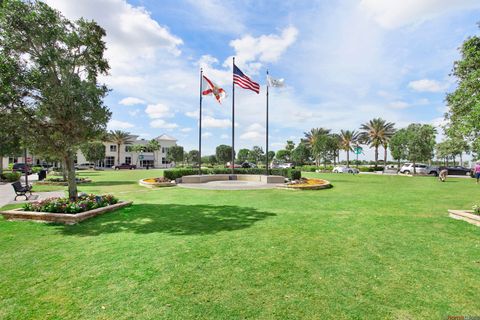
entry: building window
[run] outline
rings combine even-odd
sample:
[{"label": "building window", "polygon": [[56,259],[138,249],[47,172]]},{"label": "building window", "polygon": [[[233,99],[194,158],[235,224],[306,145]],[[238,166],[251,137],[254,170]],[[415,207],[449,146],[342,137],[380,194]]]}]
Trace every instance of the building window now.
[{"label": "building window", "polygon": [[165,153],[165,147],[162,147],[162,153]]},{"label": "building window", "polygon": [[116,152],[117,150],[117,145],[110,145],[110,152]]},{"label": "building window", "polygon": [[105,158],[105,167],[113,167],[115,163],[115,157],[111,156],[109,156]]},{"label": "building window", "polygon": [[162,157],[162,164],[167,164],[166,158],[164,157]]},{"label": "building window", "polygon": [[125,164],[131,164],[132,160],[131,157],[125,157]]},{"label": "building window", "polygon": [[10,164],[12,163],[16,163],[18,162],[18,158],[16,157],[9,157],[8,163]]},{"label": "building window", "polygon": [[128,145],[126,146],[125,147],[125,152],[132,152],[132,146]]}]

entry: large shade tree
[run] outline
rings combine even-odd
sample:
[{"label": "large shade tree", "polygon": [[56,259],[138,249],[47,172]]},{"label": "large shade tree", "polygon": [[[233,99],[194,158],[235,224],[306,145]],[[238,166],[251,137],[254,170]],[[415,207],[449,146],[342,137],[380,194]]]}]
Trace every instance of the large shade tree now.
[{"label": "large shade tree", "polygon": [[459,135],[473,142],[473,150],[478,153],[480,150],[480,36],[473,36],[464,41],[460,49],[461,58],[454,63],[452,74],[457,78],[458,84],[455,91],[448,94],[446,99],[449,110],[446,114],[446,118],[448,122],[447,135],[451,137]]},{"label": "large shade tree", "polygon": [[5,0],[0,3],[0,76],[2,85],[0,89],[0,103],[3,109],[10,109],[21,113],[22,128],[30,150],[62,159],[66,166],[68,174],[68,192],[71,199],[77,199],[77,189],[74,164],[75,155],[80,145],[88,141],[95,140],[102,134],[111,115],[103,100],[108,91],[107,86],[98,83],[98,75],[106,75],[109,67],[104,55],[105,45],[103,38],[106,32],[94,22],[81,19],[74,22],[68,20],[45,3],[37,1]]},{"label": "large shade tree", "polygon": [[397,161],[398,170],[400,170],[400,164],[401,160],[407,159],[408,155],[407,156],[408,148],[408,137],[406,129],[400,129],[391,137],[389,145],[390,152],[393,159]]},{"label": "large shade tree", "polygon": [[433,126],[426,124],[421,124],[415,123],[409,125],[406,129],[406,138],[407,159],[413,163],[414,173],[416,173],[415,164],[421,161],[430,161],[433,157],[435,145],[436,130]]},{"label": "large shade tree", "polygon": [[360,129],[361,131],[359,137],[362,142],[368,145],[374,149],[375,161],[375,168],[378,164],[378,158],[379,154],[378,150],[380,146],[384,146],[384,162],[386,165],[387,157],[387,149],[389,141],[395,132],[394,123],[388,122],[386,120],[379,118],[375,118],[361,125]]}]

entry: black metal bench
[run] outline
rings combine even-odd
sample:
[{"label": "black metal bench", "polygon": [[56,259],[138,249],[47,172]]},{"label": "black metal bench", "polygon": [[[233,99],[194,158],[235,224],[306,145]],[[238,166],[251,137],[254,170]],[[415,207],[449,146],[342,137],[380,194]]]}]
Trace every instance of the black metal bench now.
[{"label": "black metal bench", "polygon": [[14,189],[15,193],[16,193],[15,200],[16,201],[18,196],[24,196],[28,201],[29,197],[27,195],[28,192],[30,195],[30,197],[32,193],[31,192],[32,186],[30,185],[22,186],[21,182],[19,181],[17,181],[11,184]]}]

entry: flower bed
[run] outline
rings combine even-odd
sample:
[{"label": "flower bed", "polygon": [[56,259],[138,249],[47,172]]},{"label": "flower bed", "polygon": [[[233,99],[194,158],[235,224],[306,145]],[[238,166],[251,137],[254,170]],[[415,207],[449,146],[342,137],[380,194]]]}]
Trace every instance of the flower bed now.
[{"label": "flower bed", "polygon": [[65,198],[52,198],[37,202],[25,204],[22,208],[4,211],[0,213],[6,220],[23,221],[29,221],[53,223],[75,224],[84,220],[131,205],[132,201],[120,201],[112,195],[104,195],[100,196],[84,194],[80,196],[78,200],[74,202],[70,202]]},{"label": "flower bed", "polygon": [[321,179],[314,179],[300,178],[302,179],[295,180],[290,182],[285,185],[285,188],[299,190],[317,190],[322,189],[331,188],[332,186],[329,181]]},{"label": "flower bed", "polygon": [[[34,182],[36,183],[34,184],[41,185],[49,185],[64,186],[68,186],[68,182],[64,180],[61,178],[48,178],[48,179],[41,181]],[[88,183],[92,182],[92,180],[87,178],[77,178],[76,180],[77,184]]]},{"label": "flower bed", "polygon": [[92,194],[80,196],[76,202],[72,202],[67,198],[49,198],[38,202],[26,203],[22,206],[24,211],[37,212],[60,213],[75,214],[104,207],[118,203],[118,199],[111,195],[105,195],[97,196]]},{"label": "flower bed", "polygon": [[171,187],[177,185],[174,183],[176,182],[164,177],[160,177],[158,178],[151,178],[143,179],[139,181],[139,185],[146,187],[154,188],[155,187]]}]

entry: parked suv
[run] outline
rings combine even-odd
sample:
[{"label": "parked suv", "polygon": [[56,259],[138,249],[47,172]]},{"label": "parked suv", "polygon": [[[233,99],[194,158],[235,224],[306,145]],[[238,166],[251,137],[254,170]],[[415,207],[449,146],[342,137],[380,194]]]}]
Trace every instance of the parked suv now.
[{"label": "parked suv", "polygon": [[403,174],[413,174],[414,172],[417,174],[431,175],[438,176],[439,171],[438,167],[432,167],[425,164],[423,164],[419,163],[415,164],[415,172],[414,169],[413,163],[405,163],[401,168],[399,172]]},{"label": "parked suv", "polygon": [[12,171],[15,172],[19,172],[23,173],[27,172],[27,174],[32,174],[32,170],[30,166],[29,166],[24,163],[15,163],[13,166]]}]

